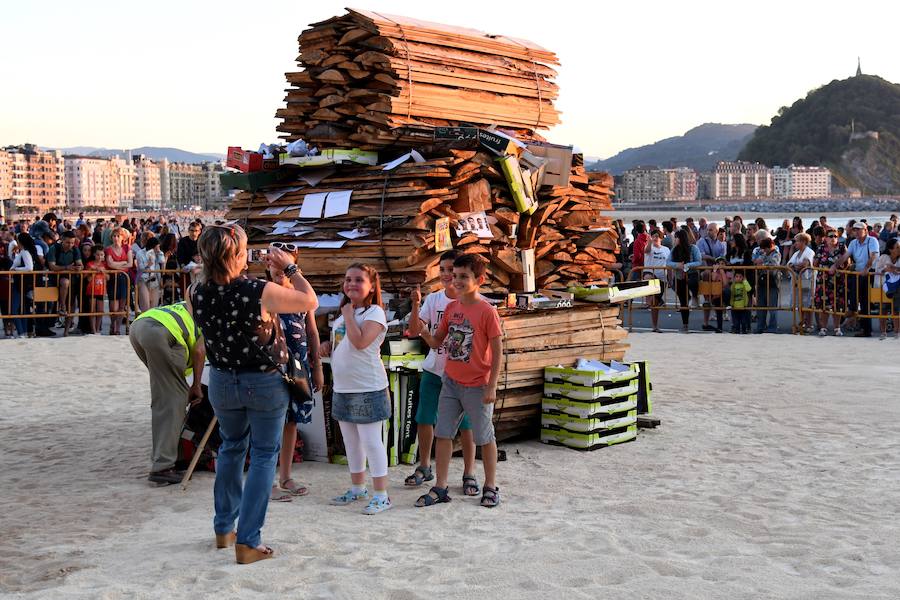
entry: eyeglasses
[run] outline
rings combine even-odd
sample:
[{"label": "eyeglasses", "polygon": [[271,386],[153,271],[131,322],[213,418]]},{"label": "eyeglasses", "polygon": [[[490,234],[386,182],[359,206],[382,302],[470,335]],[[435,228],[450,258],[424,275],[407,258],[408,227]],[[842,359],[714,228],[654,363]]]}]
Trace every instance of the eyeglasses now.
[{"label": "eyeglasses", "polygon": [[270,245],[271,247],[280,249],[289,252],[297,252],[300,247],[293,243],[279,242],[272,242]]},{"label": "eyeglasses", "polygon": [[837,235],[833,234],[830,234],[826,236],[826,237],[834,239],[835,238],[837,238]]}]

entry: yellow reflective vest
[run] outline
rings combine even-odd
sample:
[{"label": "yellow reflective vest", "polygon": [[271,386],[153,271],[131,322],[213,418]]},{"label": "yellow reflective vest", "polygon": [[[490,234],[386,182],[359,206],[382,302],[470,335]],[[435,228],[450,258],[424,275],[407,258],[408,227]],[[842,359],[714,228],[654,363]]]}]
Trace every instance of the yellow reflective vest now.
[{"label": "yellow reflective vest", "polygon": [[185,302],[180,302],[175,304],[154,308],[140,314],[135,320],[150,318],[162,324],[170,333],[179,345],[185,348],[185,376],[192,374],[192,352],[200,336],[199,330],[192,316],[187,310]]}]

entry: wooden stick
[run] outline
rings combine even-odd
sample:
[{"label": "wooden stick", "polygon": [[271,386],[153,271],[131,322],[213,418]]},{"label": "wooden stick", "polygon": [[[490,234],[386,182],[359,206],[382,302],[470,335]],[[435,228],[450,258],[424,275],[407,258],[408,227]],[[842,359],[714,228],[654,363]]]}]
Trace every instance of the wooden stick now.
[{"label": "wooden stick", "polygon": [[217,417],[214,415],[208,427],[197,448],[196,448],[190,464],[186,471],[181,483],[183,491],[187,491],[188,483],[203,451],[214,428],[217,423]]}]

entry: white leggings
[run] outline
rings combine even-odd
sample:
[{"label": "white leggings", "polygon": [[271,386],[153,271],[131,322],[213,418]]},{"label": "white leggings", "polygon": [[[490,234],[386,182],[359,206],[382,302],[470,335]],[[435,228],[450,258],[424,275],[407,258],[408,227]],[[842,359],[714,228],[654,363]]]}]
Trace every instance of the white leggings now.
[{"label": "white leggings", "polygon": [[383,422],[364,424],[358,424],[339,421],[347,456],[349,467],[351,473],[360,473],[366,470],[366,457],[369,462],[369,470],[372,477],[382,477],[388,475],[388,463],[386,450],[382,440],[382,434]]}]

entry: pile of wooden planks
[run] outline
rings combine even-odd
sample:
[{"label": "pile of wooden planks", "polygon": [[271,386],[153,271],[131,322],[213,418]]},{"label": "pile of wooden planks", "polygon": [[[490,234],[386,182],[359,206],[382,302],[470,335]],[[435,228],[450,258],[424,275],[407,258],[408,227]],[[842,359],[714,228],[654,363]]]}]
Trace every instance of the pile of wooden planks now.
[{"label": "pile of wooden planks", "polygon": [[[248,231],[251,248],[262,248],[274,241],[302,243],[298,264],[319,292],[336,291],[347,267],[356,262],[368,262],[381,272],[386,290],[396,291],[420,283],[426,291],[437,282],[436,219],[449,218],[453,246],[461,252],[481,254],[489,263],[488,290],[496,292],[523,291],[520,280],[523,273],[522,250],[533,249],[536,288],[562,288],[608,281],[614,264],[618,241],[610,219],[600,213],[611,208],[611,180],[589,182],[579,155],[573,163],[568,186],[543,186],[538,193],[538,209],[531,215],[517,211],[506,181],[491,153],[480,149],[440,148],[433,146],[422,150],[427,160],[421,163],[407,162],[388,172],[377,166],[337,166],[314,186],[301,179],[305,170],[297,168],[294,176],[255,192],[240,192],[231,205],[226,218],[238,220]],[[300,214],[306,195],[351,190],[348,213],[328,218],[302,219]],[[492,237],[479,237],[473,232],[455,233],[457,223],[466,215],[485,212]],[[278,221],[296,222],[291,231],[272,234]],[[341,236],[348,231],[359,232],[353,240]],[[317,241],[331,243],[329,247],[315,248]],[[286,209],[276,215],[271,214],[274,207]],[[280,191],[289,190],[270,202]],[[344,241],[338,249],[334,243]]]},{"label": "pile of wooden planks", "polygon": [[504,352],[495,413],[497,437],[501,440],[524,436],[535,437],[540,427],[541,399],[543,395],[543,368],[559,364],[569,366],[580,358],[606,361],[623,360],[628,344],[623,342],[628,332],[620,326],[619,306],[577,303],[571,308],[530,311],[500,310]]},{"label": "pile of wooden planks", "polygon": [[529,41],[488,34],[472,29],[454,27],[370,11],[348,9],[348,14],[313,24],[299,36],[300,54],[297,60],[303,71],[287,73],[286,107],[277,111],[276,117],[282,121],[277,129],[288,142],[300,139],[325,147],[352,146],[369,149],[387,146],[420,145],[430,140],[434,126],[495,125],[510,130],[521,139],[541,139],[534,132],[560,123],[560,114],[552,105],[559,92],[553,67],[559,64],[555,54]]}]

